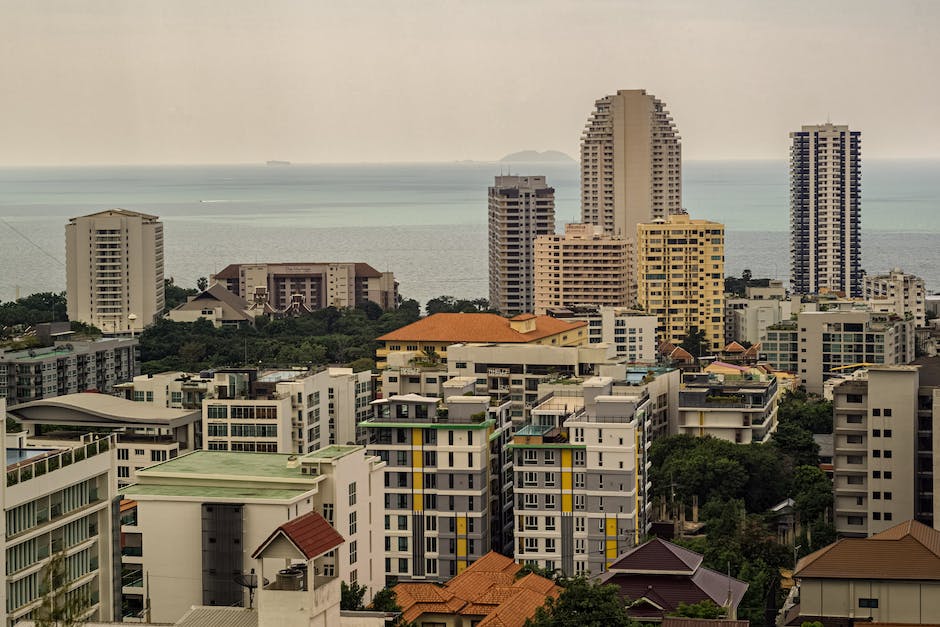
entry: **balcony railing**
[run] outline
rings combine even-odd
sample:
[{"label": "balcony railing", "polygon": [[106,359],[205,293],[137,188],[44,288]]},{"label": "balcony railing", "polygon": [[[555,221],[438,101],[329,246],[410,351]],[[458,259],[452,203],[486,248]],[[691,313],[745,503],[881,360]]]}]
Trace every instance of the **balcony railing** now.
[{"label": "balcony railing", "polygon": [[7,486],[12,486],[28,481],[33,478],[64,468],[72,464],[106,452],[115,446],[117,434],[109,434],[101,438],[74,448],[51,453],[29,460],[23,461],[7,471]]}]

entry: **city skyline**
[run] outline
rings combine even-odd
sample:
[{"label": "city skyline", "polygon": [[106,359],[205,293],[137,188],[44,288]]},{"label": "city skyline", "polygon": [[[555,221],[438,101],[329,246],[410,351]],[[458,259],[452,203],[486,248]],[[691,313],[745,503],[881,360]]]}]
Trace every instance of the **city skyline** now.
[{"label": "city skyline", "polygon": [[[0,10],[0,39],[5,42],[0,72],[9,88],[0,123],[5,142],[0,165],[183,163],[246,163],[276,159],[318,163],[491,160],[522,149],[555,149],[576,156],[585,105],[617,89],[644,88],[662,98],[681,127],[684,157],[690,160],[784,158],[791,128],[828,119],[866,132],[866,158],[940,157],[940,129],[932,110],[940,85],[921,79],[918,59],[940,58],[940,45],[931,35],[940,23],[940,6],[932,3],[761,3],[730,1],[708,4],[673,2],[653,7],[638,3],[552,1],[534,4],[414,3],[406,7],[375,2],[328,8],[287,1],[264,5],[238,0],[224,16],[208,3],[111,4],[106,2],[9,4]],[[530,72],[551,67],[547,80],[519,82],[515,68]],[[884,112],[896,109],[903,96],[906,124]]]}]

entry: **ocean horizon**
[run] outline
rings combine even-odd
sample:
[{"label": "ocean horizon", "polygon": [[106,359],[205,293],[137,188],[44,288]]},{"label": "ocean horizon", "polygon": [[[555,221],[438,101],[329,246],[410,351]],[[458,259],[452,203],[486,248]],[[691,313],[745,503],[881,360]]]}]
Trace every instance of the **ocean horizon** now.
[{"label": "ocean horizon", "polygon": [[[236,165],[70,166],[0,167],[0,254],[4,271],[0,281],[0,301],[35,292],[65,290],[64,227],[69,218],[116,207],[156,214],[164,221],[166,276],[185,288],[232,263],[290,261],[362,261],[397,274],[402,296],[422,301],[444,294],[460,297],[485,297],[488,291],[487,250],[487,188],[500,173],[544,175],[556,191],[556,229],[581,218],[578,162],[522,163],[461,161],[448,163]],[[683,205],[692,216],[726,224],[726,274],[738,275],[747,267],[755,277],[789,279],[789,174],[786,160],[683,162]],[[868,273],[880,273],[896,266],[925,278],[929,290],[940,289],[940,255],[937,244],[940,233],[940,159],[864,160],[862,182],[862,263]]]}]

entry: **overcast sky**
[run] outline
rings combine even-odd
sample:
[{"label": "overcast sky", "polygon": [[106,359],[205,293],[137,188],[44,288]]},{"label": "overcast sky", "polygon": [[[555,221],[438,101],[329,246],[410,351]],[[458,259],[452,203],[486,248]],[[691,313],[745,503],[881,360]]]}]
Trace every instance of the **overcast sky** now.
[{"label": "overcast sky", "polygon": [[862,131],[865,157],[940,157],[940,2],[908,0],[669,1],[587,0],[361,0],[3,0],[0,4],[0,165],[115,163],[234,163],[282,159],[300,162],[491,160],[521,149],[557,149],[576,156],[580,134],[595,99],[624,88],[644,88],[664,100],[679,126],[685,159],[786,158],[789,130],[828,119]]}]

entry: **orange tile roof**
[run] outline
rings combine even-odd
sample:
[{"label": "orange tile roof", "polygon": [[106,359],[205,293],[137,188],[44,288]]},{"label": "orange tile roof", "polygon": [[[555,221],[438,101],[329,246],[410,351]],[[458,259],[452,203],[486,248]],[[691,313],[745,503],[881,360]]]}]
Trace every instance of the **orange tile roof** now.
[{"label": "orange tile roof", "polygon": [[508,343],[528,343],[550,336],[577,329],[587,325],[586,321],[568,322],[548,316],[535,316],[535,330],[527,333],[522,333],[511,328],[509,320],[498,315],[486,313],[439,313],[427,317],[377,338],[378,341],[406,341],[458,343],[465,342]]},{"label": "orange tile roof", "polygon": [[401,608],[404,621],[413,622],[425,614],[454,614],[484,617],[478,627],[521,627],[549,597],[557,597],[562,590],[550,580],[532,573],[516,580],[517,574],[522,567],[511,559],[491,551],[477,560],[464,571],[442,586],[431,583],[401,583],[394,588],[398,604]]},{"label": "orange tile roof", "polygon": [[868,538],[844,538],[802,558],[799,562],[794,577],[802,578],[897,580],[940,580],[940,532],[911,519]]},{"label": "orange tile roof", "polygon": [[340,546],[345,540],[322,515],[316,512],[309,512],[280,525],[259,547],[251,556],[256,558],[277,536],[282,535],[288,539],[309,560],[321,555]]}]

